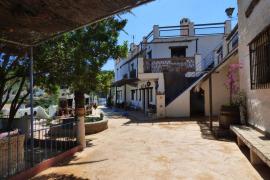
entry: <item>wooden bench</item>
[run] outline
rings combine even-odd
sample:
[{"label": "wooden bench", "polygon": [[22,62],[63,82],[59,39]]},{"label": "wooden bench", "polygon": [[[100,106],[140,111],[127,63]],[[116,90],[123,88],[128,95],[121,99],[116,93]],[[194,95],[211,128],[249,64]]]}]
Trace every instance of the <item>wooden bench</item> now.
[{"label": "wooden bench", "polygon": [[249,148],[250,152],[250,159],[251,163],[255,165],[258,164],[262,164],[263,162],[269,166],[270,168],[270,138],[267,137],[263,134],[253,128],[246,126],[237,126],[231,125],[230,129],[236,134],[237,138],[237,143],[240,147],[244,145],[245,145]]}]

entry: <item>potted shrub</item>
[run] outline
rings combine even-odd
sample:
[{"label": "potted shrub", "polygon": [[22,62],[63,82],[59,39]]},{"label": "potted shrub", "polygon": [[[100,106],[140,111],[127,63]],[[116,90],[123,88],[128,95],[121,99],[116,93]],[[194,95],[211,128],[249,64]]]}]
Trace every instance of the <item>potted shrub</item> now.
[{"label": "potted shrub", "polygon": [[239,92],[239,82],[237,74],[238,74],[240,68],[242,67],[241,64],[237,63],[235,64],[230,64],[227,76],[227,79],[225,83],[226,86],[229,91],[229,104],[225,105],[222,105],[221,108],[219,120],[219,124],[220,128],[225,129],[229,129],[231,123],[232,124],[240,124],[240,119],[239,104],[237,100],[237,95]]}]

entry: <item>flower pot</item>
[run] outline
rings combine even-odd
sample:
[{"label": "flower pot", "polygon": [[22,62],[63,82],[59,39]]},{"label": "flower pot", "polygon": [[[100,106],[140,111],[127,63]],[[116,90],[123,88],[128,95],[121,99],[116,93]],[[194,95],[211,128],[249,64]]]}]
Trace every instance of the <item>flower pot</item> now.
[{"label": "flower pot", "polygon": [[223,129],[229,129],[231,124],[240,124],[240,116],[239,107],[235,106],[222,106],[221,108],[219,120],[219,127]]}]

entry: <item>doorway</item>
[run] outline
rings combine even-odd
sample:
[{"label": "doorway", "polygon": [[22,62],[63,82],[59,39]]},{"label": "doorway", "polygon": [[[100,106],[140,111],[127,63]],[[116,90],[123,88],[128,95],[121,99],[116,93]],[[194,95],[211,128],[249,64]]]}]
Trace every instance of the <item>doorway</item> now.
[{"label": "doorway", "polygon": [[199,90],[195,91],[195,89],[191,90],[190,95],[190,112],[191,116],[204,116],[205,114],[205,97],[204,99],[205,95],[204,91],[201,87]]}]

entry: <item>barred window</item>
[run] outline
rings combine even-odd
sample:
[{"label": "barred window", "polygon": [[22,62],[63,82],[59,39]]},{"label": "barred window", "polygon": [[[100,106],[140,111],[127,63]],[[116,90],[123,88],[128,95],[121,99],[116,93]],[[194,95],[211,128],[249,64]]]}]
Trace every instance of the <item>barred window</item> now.
[{"label": "barred window", "polygon": [[260,33],[249,45],[250,51],[250,68],[251,75],[251,89],[263,89],[270,88],[270,26],[268,26],[265,30]]}]

